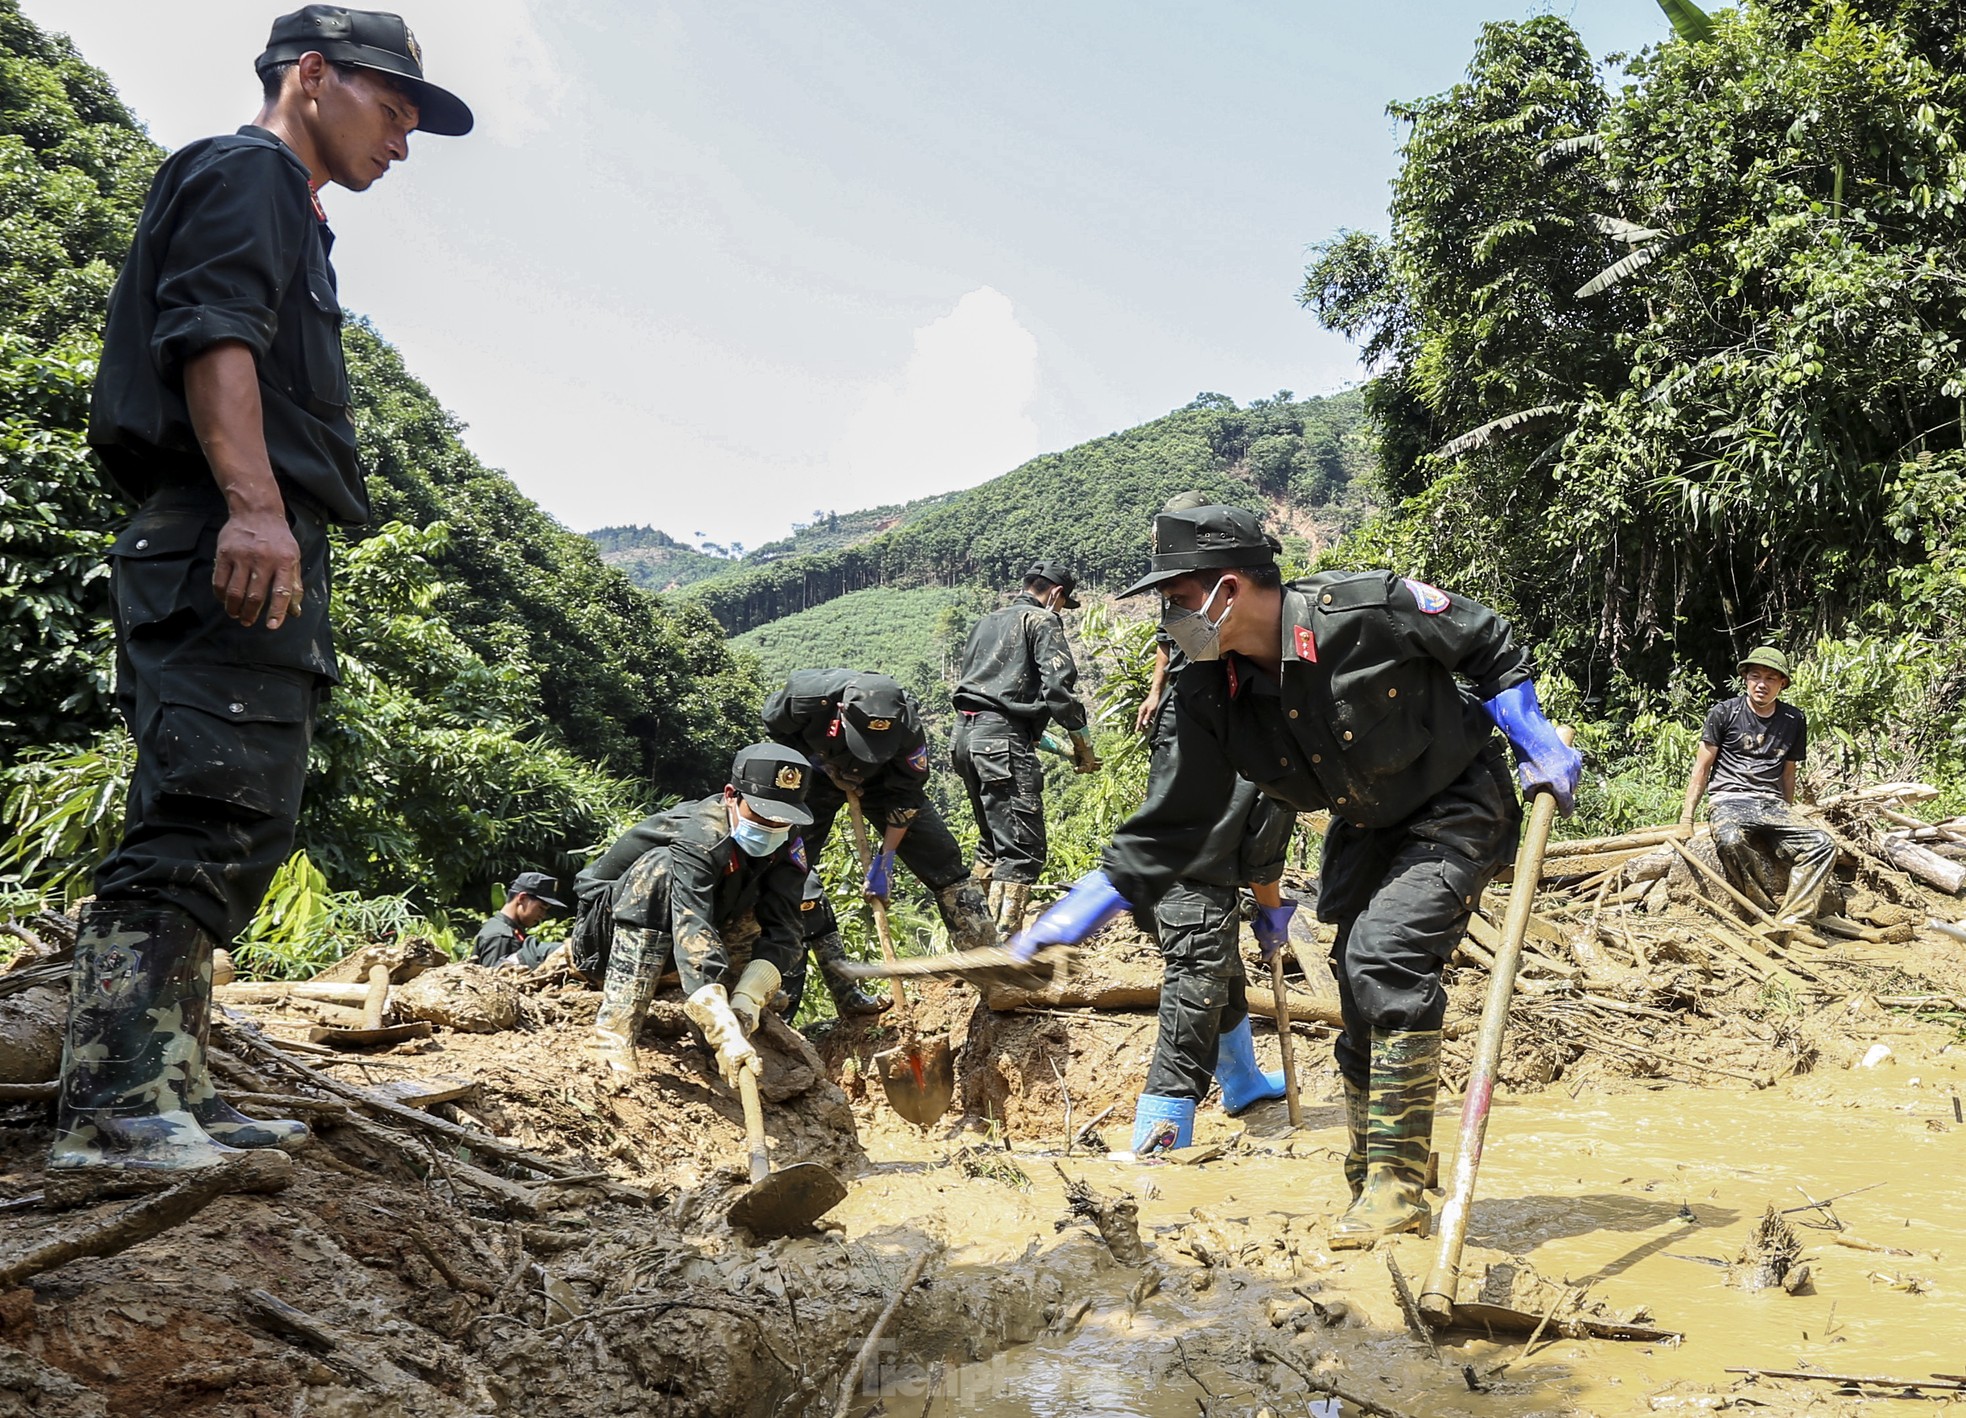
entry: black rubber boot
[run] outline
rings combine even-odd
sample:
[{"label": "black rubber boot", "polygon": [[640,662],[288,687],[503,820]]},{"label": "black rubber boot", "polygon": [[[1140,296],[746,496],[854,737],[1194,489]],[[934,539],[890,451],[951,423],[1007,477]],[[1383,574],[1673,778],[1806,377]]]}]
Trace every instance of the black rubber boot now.
[{"label": "black rubber boot", "polygon": [[843,1018],[878,1016],[892,1006],[891,998],[871,993],[861,988],[859,982],[839,972],[837,967],[845,958],[844,947],[837,932],[829,932],[811,943],[810,952],[819,965],[825,983],[839,1016]]},{"label": "black rubber boot", "polygon": [[198,995],[194,977],[200,973],[200,928],[176,909],[146,903],[97,901],[84,908],[75,949],[56,1134],[47,1163],[51,1187],[63,1174],[112,1187],[126,1181],[136,1189],[169,1183],[243,1155],[211,1138],[188,1109],[183,1092],[199,1045],[189,1017]]},{"label": "black rubber boot", "polygon": [[215,946],[210,936],[199,930],[190,980],[192,995],[186,1007],[186,1023],[197,1045],[188,1066],[183,1093],[187,1109],[211,1138],[232,1148],[298,1150],[312,1138],[311,1132],[304,1122],[288,1119],[253,1119],[239,1112],[218,1095],[208,1064],[208,1054],[212,1001],[212,963]]}]

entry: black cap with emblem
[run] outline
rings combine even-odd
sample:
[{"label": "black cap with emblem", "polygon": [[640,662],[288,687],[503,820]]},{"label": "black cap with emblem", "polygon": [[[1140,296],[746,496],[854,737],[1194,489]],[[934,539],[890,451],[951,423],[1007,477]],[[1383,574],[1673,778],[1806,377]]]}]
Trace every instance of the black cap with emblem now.
[{"label": "black cap with emblem", "polygon": [[560,890],[557,878],[541,872],[524,872],[515,877],[508,888],[508,895],[524,894],[532,896],[549,906],[565,910],[565,903],[554,894]]},{"label": "black cap with emblem", "polygon": [[1077,582],[1076,574],[1061,562],[1049,560],[1042,560],[1033,564],[1025,575],[1025,580],[1039,578],[1063,588],[1064,594],[1063,604],[1065,608],[1078,609],[1081,603],[1074,594]]},{"label": "black cap with emblem", "polygon": [[840,693],[840,723],[847,746],[854,757],[871,764],[886,763],[899,747],[899,737],[906,725],[908,709],[904,691],[897,681],[886,675],[871,672],[859,674]]},{"label": "black cap with emblem", "polygon": [[1281,543],[1263,531],[1258,512],[1220,504],[1162,513],[1154,521],[1153,548],[1149,573],[1121,592],[1121,598],[1133,596],[1199,570],[1273,565]]},{"label": "black cap with emblem", "polygon": [[734,756],[730,782],[753,812],[769,820],[803,826],[811,823],[814,817],[805,803],[814,769],[804,755],[777,743],[762,743],[744,747]]},{"label": "black cap with emblem", "polygon": [[265,51],[255,61],[256,73],[316,51],[331,63],[349,65],[385,74],[402,86],[419,108],[419,130],[442,136],[465,136],[475,123],[471,110],[459,97],[424,79],[420,44],[400,15],[316,3],[275,19]]}]

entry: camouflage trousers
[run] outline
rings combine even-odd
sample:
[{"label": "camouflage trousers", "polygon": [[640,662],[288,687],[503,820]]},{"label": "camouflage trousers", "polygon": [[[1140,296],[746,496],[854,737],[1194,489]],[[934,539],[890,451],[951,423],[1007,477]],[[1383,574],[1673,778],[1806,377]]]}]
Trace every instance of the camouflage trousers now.
[{"label": "camouflage trousers", "polygon": [[1175,885],[1154,908],[1154,921],[1164,964],[1155,1052],[1143,1092],[1160,1097],[1201,1100],[1213,1082],[1220,1036],[1247,1018],[1246,981],[1238,953],[1239,889],[1183,881]]}]

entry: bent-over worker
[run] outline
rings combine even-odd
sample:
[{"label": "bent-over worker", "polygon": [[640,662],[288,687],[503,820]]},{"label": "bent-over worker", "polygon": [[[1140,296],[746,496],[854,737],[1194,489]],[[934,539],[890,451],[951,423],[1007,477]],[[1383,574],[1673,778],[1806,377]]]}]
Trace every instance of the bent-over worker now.
[{"label": "bent-over worker", "polygon": [[356,447],[329,230],[318,194],[329,183],[361,193],[407,156],[411,131],[464,135],[473,119],[461,100],[425,80],[418,43],[397,15],[313,5],[277,19],[256,65],[264,101],[251,125],[181,147],[158,168],[110,300],[87,437],[119,489],[140,506],[110,550],[117,706],[138,748],[121,839],[95,870],[95,897],[80,916],[51,1172],[88,1172],[116,1187],[227,1162],[238,1148],[298,1148],[310,1135],[301,1121],[248,1119],[217,1096],[206,1062],[213,952],[247,924],[292,847],[317,709],[338,677],[329,618],[328,526],[361,527],[371,510]]},{"label": "bent-over worker", "polygon": [[951,756],[967,792],[978,831],[976,879],[989,883],[997,929],[1007,937],[1021,927],[1032,887],[1038,881],[1047,855],[1043,773],[1035,747],[1054,718],[1068,732],[1075,770],[1087,774],[1099,768],[1085,709],[1076,696],[1077,666],[1063,630],[1060,610],[1078,608],[1075,574],[1059,562],[1039,561],[1024,575],[1022,591],[1004,606],[982,617],[968,636],[953,702],[959,716]]},{"label": "bent-over worker", "polygon": [[1807,722],[1803,711],[1779,700],[1790,681],[1788,657],[1772,646],[1753,649],[1739,664],[1745,691],[1714,706],[1707,716],[1686,791],[1680,825],[1690,832],[1702,793],[1711,794],[1710,814],[1717,853],[1738,886],[1760,889],[1756,858],[1764,850],[1791,864],[1785,889],[1775,913],[1780,926],[1805,927],[1816,915],[1836,857],[1836,847],[1828,833],[1805,822],[1793,808],[1799,766],[1807,755]]},{"label": "bent-over worker", "polygon": [[814,820],[806,838],[811,857],[818,862],[849,790],[858,793],[870,831],[880,835],[870,843],[871,860],[862,885],[867,896],[888,899],[897,856],[933,895],[954,950],[967,950],[997,945],[998,937],[981,896],[972,885],[959,846],[926,792],[930,771],[930,751],[915,697],[888,675],[841,668],[796,671],[763,705],[765,731],[773,740],[802,752],[818,770],[809,800]]},{"label": "bent-over worker", "polygon": [[[1331,957],[1345,1025],[1335,1048],[1347,1098],[1353,1203],[1333,1226],[1332,1245],[1357,1248],[1385,1235],[1431,1228],[1423,1193],[1446,1004],[1442,973],[1486,882],[1513,856],[1522,812],[1495,727],[1516,747],[1524,788],[1550,787],[1564,812],[1571,811],[1581,762],[1540,712],[1528,658],[1503,618],[1471,601],[1389,572],[1328,573],[1284,585],[1255,513],[1217,505],[1156,518],[1151,572],[1124,593],[1160,592],[1163,626],[1189,661],[1175,679],[1178,710],[1171,763],[1089,873],[1013,947],[1020,952],[1082,940],[1129,905],[1152,908],[1198,857],[1233,799],[1238,774],[1290,809],[1329,811],[1318,914],[1337,928]],[[1259,915],[1257,935],[1266,959],[1284,940],[1285,928]]]},{"label": "bent-over worker", "polygon": [[[664,971],[673,956],[689,1016],[715,1051],[720,1073],[735,1088],[739,1071],[761,1067],[748,1039],[803,950],[798,908],[807,871],[807,856],[797,830],[813,820],[805,800],[815,772],[802,756],[773,742],[745,747],[733,758],[729,782],[721,793],[669,809],[639,823],[615,847],[643,848],[609,890],[613,938],[595,1031],[604,1060],[616,1073],[635,1073],[637,1036]],[[748,946],[748,960],[737,973],[732,953]]]}]

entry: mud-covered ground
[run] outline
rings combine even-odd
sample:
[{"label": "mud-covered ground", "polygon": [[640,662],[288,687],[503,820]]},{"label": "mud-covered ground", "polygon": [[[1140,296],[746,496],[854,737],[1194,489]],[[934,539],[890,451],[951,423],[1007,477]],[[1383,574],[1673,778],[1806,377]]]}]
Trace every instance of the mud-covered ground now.
[{"label": "mud-covered ground", "polygon": [[[816,1159],[848,1178],[851,1192],[819,1235],[759,1244],[723,1218],[744,1179],[741,1113],[673,1006],[660,1009],[644,1040],[645,1077],[611,1084],[583,1049],[596,997],[567,985],[528,993],[514,1030],[436,1035],[360,1061],[291,1056],[358,1088],[444,1080],[473,1090],[428,1111],[554,1163],[558,1177],[348,1103],[257,1050],[248,1030],[220,1028],[235,1089],[307,1099],[320,1134],[284,1193],[222,1198],[190,1221],[114,1257],[73,1261],[0,1294],[0,1415],[822,1414],[834,1411],[841,1376],[918,1256],[929,1256],[865,1369],[856,1413],[933,1414],[1302,1414],[1315,1380],[1402,1414],[1633,1413],[1733,1406],[1836,1412],[1863,1402],[1826,1383],[1748,1377],[1729,1368],[1796,1369],[1913,1379],[1966,1371],[1960,1094],[1966,1070],[1951,1023],[1966,986],[1960,947],[1930,933],[1886,947],[1855,941],[1763,977],[1731,971],[1688,931],[1683,951],[1644,944],[1580,982],[1527,973],[1471,1226],[1465,1299],[1489,1262],[1520,1256],[1564,1314],[1592,1309],[1685,1332],[1677,1344],[1450,1337],[1436,1351],[1409,1333],[1393,1295],[1388,1253],[1417,1284],[1433,1248],[1411,1237],[1372,1253],[1332,1253],[1323,1242],[1343,1202],[1341,1112],[1325,1029],[1297,1030],[1306,1118],[1293,1131],[1279,1102],[1232,1121],[1205,1104],[1197,1140],[1223,1149],[1201,1165],[1123,1165],[1100,1149],[1124,1145],[1153,1040],[1153,1014],[1055,1007],[995,1014],[965,985],[925,990],[921,1024],[958,1044],[959,1110],[926,1134],[896,1120],[866,1066],[893,1031],[831,1025],[765,1040],[767,1122],[778,1164]],[[119,1204],[56,1214],[36,1204],[49,1107],[0,1103],[0,1260]],[[1812,1278],[1800,1293],[1740,1288],[1742,1246],[1769,1206],[1788,1210]],[[1126,1267],[1065,1203],[1066,1177],[1135,1201],[1150,1264]],[[1448,1087],[1435,1142],[1450,1163],[1470,1028],[1487,976],[1474,964],[1456,967]],[[1584,988],[1643,1007],[1620,1029],[1574,1012]],[[1122,938],[1092,971],[1151,968],[1151,948]],[[274,1041],[304,1033],[258,1005],[240,1015]],[[1329,995],[1312,938],[1301,991]],[[263,1297],[294,1307],[307,1323],[282,1326]],[[1276,1063],[1277,1037],[1259,1020],[1258,1053]],[[1643,928],[1671,940],[1670,911]]]}]

